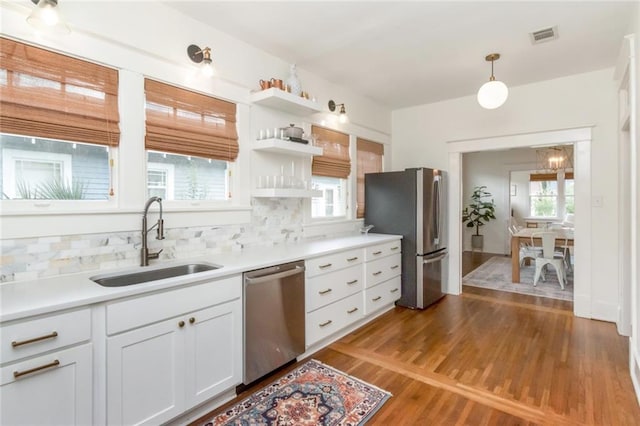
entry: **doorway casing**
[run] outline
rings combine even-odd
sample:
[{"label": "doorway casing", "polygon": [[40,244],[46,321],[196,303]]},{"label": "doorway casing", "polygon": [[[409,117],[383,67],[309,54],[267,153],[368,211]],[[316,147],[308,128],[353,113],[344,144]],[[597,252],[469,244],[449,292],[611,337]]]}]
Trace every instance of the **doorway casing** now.
[{"label": "doorway casing", "polygon": [[575,210],[580,213],[576,215],[574,236],[577,242],[574,251],[575,262],[574,277],[574,315],[591,319],[591,302],[592,286],[589,268],[591,261],[591,234],[590,230],[591,218],[590,198],[591,194],[591,149],[592,131],[591,127],[501,136],[488,138],[454,141],[448,142],[449,168],[449,207],[448,212],[449,250],[449,278],[445,292],[451,294],[460,294],[462,290],[461,269],[462,235],[462,223],[460,219],[462,208],[462,155],[466,153],[502,149],[533,147],[537,146],[574,143],[574,152]]}]

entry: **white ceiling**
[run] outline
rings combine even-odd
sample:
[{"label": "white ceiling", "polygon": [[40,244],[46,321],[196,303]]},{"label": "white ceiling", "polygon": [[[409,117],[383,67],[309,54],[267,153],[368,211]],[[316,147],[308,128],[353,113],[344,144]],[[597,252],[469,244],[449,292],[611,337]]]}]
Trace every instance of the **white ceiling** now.
[{"label": "white ceiling", "polygon": [[[234,1],[167,1],[168,5],[215,28],[307,70],[329,81],[346,87],[393,109],[471,95],[488,79],[491,73],[490,63],[484,59],[487,54],[497,52],[503,56],[495,64],[495,76],[510,87],[614,66],[633,10],[634,2],[601,1],[507,2],[405,1],[385,2],[320,1],[258,2]],[[557,40],[532,46],[529,32],[557,25],[559,36]]]}]

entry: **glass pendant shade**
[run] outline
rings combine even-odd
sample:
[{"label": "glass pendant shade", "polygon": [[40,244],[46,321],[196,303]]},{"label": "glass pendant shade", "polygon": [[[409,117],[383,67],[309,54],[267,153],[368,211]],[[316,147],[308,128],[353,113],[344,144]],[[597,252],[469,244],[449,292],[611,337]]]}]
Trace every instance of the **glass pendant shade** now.
[{"label": "glass pendant shade", "polygon": [[36,6],[32,12],[27,18],[27,22],[36,29],[51,32],[62,34],[66,34],[70,32],[70,30],[66,23],[61,20],[59,15],[57,1],[53,0],[38,0]]},{"label": "glass pendant shade", "polygon": [[485,109],[494,109],[503,105],[507,98],[509,92],[507,87],[502,81],[492,80],[481,86],[477,94],[478,103]]}]

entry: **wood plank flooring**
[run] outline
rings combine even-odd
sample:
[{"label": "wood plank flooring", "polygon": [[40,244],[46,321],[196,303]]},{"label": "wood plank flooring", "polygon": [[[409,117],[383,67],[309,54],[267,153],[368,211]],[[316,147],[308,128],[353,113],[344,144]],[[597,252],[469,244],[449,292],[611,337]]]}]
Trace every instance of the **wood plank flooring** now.
[{"label": "wood plank flooring", "polygon": [[[632,387],[628,369],[628,344],[626,338],[618,335],[614,324],[573,317],[571,302],[465,287],[462,296],[448,295],[434,306],[422,311],[398,307],[313,355],[312,357],[390,392],[394,395],[367,424],[375,425],[640,425],[640,408]],[[258,389],[258,385],[240,395],[239,399]],[[215,412],[201,419],[210,418]]]}]

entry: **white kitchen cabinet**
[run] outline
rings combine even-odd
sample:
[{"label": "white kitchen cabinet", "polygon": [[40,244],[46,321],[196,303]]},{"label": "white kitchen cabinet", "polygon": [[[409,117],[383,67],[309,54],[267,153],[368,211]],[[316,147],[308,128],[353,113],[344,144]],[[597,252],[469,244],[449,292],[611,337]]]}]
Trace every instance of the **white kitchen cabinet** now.
[{"label": "white kitchen cabinet", "polygon": [[[107,308],[107,330],[114,334],[107,338],[107,424],[157,424],[168,421],[189,409],[239,384],[242,378],[242,313],[241,296],[242,288],[240,275],[211,282],[114,303]],[[140,315],[130,315],[135,311]]]},{"label": "white kitchen cabinet", "polygon": [[391,305],[400,298],[401,287],[400,282],[401,266],[400,239],[389,242],[368,246],[362,248],[346,250],[306,260],[306,284],[305,293],[306,321],[306,345],[309,347],[367,317]]},{"label": "white kitchen cabinet", "polygon": [[93,409],[92,352],[89,309],[74,311],[22,320],[7,324],[3,324],[0,330],[2,345],[0,376],[0,425],[86,425],[92,423]]},{"label": "white kitchen cabinet", "polygon": [[397,276],[386,281],[371,287],[366,288],[364,291],[364,315],[369,315],[394,302],[400,298],[401,294],[401,276]]},{"label": "white kitchen cabinet", "polygon": [[401,269],[401,253],[396,254],[366,262],[365,265],[366,287],[372,287],[393,277],[400,275]]}]

